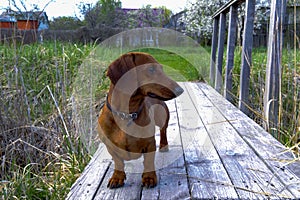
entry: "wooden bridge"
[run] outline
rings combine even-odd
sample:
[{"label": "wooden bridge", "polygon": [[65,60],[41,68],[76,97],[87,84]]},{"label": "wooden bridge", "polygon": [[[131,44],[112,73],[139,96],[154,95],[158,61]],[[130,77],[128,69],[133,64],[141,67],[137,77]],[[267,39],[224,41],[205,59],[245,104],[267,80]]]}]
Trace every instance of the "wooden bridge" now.
[{"label": "wooden bridge", "polygon": [[[104,145],[100,145],[93,158],[77,181],[73,185],[66,199],[184,199],[300,199],[300,163],[293,153],[293,149],[286,148],[246,115],[248,113],[247,104],[249,97],[249,81],[251,61],[254,1],[232,0],[222,7],[214,16],[214,31],[212,45],[210,79],[210,84],[185,82],[181,84],[185,91],[180,97],[167,103],[170,110],[170,120],[168,130],[168,136],[170,152],[156,152],[156,166],[158,178],[158,186],[149,189],[141,187],[142,160],[126,162],[127,179],[123,188],[110,189],[106,187],[114,168],[112,160]],[[280,56],[282,38],[279,30],[282,14],[285,1],[273,0],[271,8],[271,17],[267,67],[265,105],[271,106],[265,109],[265,118],[271,120],[266,123],[270,129],[276,125],[277,121],[279,84]],[[237,8],[242,2],[246,2],[246,11],[243,41],[239,109],[231,104],[232,70],[235,44]],[[224,41],[226,18],[226,13],[230,13],[229,22],[225,80],[224,86],[222,82],[222,69]],[[221,94],[224,88],[224,98]]]},{"label": "wooden bridge", "polygon": [[101,145],[90,163],[71,189],[67,199],[172,199],[209,199],[218,198],[223,199],[227,198],[232,199],[282,199],[287,198],[291,199],[300,198],[300,163],[295,161],[291,150],[287,149],[262,128],[234,106],[207,84],[203,83],[180,83],[186,91],[176,99],[168,102],[168,106],[170,110],[170,121],[168,129],[168,135],[170,151],[162,153],[156,152],[156,167],[163,166],[157,170],[159,184],[154,188],[149,189],[141,187],[141,175],[142,159],[132,162],[128,162],[126,166],[128,171],[124,187],[116,189],[110,189],[106,187],[114,168],[113,163],[104,145]]}]

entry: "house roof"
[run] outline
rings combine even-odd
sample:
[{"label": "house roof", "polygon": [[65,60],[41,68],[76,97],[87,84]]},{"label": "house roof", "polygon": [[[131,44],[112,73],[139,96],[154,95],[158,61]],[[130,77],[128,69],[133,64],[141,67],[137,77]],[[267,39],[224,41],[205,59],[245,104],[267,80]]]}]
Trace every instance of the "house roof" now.
[{"label": "house roof", "polygon": [[0,16],[0,22],[14,22],[12,23],[17,22],[16,18],[11,16]]},{"label": "house roof", "polygon": [[5,16],[11,17],[15,17],[15,19],[20,20],[38,20],[42,15],[47,16],[45,12],[41,11],[27,11],[23,12],[8,10],[10,11],[3,12],[0,17],[7,17]]}]

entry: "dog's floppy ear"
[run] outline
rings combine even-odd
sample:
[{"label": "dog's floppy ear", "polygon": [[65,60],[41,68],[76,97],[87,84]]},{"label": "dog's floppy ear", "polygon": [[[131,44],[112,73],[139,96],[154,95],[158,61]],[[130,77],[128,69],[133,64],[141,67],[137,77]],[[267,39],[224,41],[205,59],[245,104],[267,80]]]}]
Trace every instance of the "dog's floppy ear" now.
[{"label": "dog's floppy ear", "polygon": [[115,85],[120,78],[128,71],[136,66],[135,61],[135,54],[133,53],[129,53],[123,55],[109,65],[107,72],[107,76],[110,78],[111,82]]}]

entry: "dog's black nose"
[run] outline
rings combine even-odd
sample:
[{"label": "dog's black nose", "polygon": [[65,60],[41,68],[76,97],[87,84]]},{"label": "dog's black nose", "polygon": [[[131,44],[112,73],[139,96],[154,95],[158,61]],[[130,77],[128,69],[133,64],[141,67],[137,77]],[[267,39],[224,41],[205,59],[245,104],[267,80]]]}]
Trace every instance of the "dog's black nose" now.
[{"label": "dog's black nose", "polygon": [[179,86],[175,88],[174,91],[173,91],[176,96],[182,95],[181,94],[185,91]]}]

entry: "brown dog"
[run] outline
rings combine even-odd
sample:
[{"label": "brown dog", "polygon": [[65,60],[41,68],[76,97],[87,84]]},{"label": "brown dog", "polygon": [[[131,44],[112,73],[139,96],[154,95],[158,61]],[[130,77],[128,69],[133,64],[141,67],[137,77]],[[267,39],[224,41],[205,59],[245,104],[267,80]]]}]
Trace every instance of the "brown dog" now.
[{"label": "brown dog", "polygon": [[169,118],[169,111],[167,106],[164,101],[172,99],[183,93],[183,89],[175,82],[165,75],[160,64],[149,54],[133,52],[135,53],[126,53],[109,65],[107,75],[110,79],[111,83],[106,102],[102,110],[98,119],[98,130],[101,139],[106,146],[114,161],[115,165],[114,172],[107,186],[111,188],[123,187],[126,176],[124,170],[124,160],[130,160],[139,158],[142,154],[144,157],[144,170],[142,176],[142,186],[149,187],[153,187],[157,185],[157,180],[154,163],[156,147],[154,133],[155,135],[155,125],[160,126],[160,151],[168,151],[168,143],[166,134]]}]

